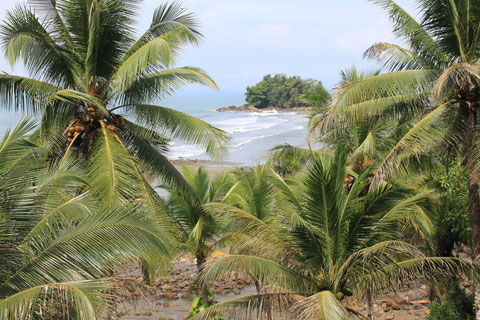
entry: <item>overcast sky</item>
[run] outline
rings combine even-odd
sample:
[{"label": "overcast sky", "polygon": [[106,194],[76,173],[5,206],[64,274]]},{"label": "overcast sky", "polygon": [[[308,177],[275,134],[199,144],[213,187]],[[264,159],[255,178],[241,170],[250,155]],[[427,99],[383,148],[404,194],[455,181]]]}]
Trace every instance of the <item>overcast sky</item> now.
[{"label": "overcast sky", "polygon": [[[202,31],[206,38],[199,47],[189,47],[178,64],[197,66],[206,70],[218,84],[221,90],[226,93],[243,93],[246,86],[256,83],[266,74],[282,73],[321,80],[329,89],[338,81],[338,71],[354,64],[368,68],[368,63],[362,60],[362,52],[376,41],[394,41],[389,20],[382,10],[366,0],[192,0],[182,0],[184,6],[196,13],[202,25]],[[144,0],[139,22],[139,30],[144,30],[149,23],[154,9],[164,1],[152,0]],[[1,20],[5,17],[6,10],[23,1],[0,0]],[[397,2],[410,12],[414,12],[415,4],[414,0],[398,0]],[[183,94],[199,94],[208,93],[207,89],[191,88],[183,91]],[[0,59],[0,70],[9,73],[13,72],[5,59]]]}]

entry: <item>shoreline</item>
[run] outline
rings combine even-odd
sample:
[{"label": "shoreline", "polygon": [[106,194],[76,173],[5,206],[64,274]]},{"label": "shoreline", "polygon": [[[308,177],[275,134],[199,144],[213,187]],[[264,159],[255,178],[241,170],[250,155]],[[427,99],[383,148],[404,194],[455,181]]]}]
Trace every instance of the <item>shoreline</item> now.
[{"label": "shoreline", "polygon": [[198,159],[179,159],[175,160],[169,160],[173,165],[177,166],[188,165],[186,166],[205,167],[217,168],[232,167],[244,167],[248,166],[246,164],[241,162],[227,161],[202,160]]},{"label": "shoreline", "polygon": [[304,107],[282,108],[271,107],[263,108],[257,108],[251,105],[247,105],[237,106],[233,105],[231,106],[215,109],[216,112],[237,112],[258,113],[262,113],[268,111],[275,111],[281,113],[297,112],[300,113],[310,113],[313,109],[313,107]]},{"label": "shoreline", "polygon": [[181,166],[187,166],[196,169],[203,167],[207,173],[211,178],[215,178],[217,176],[225,174],[230,171],[244,167],[248,167],[248,165],[244,163],[239,162],[221,161],[205,160],[191,159],[182,159],[178,160],[170,160],[171,163],[182,173]]}]

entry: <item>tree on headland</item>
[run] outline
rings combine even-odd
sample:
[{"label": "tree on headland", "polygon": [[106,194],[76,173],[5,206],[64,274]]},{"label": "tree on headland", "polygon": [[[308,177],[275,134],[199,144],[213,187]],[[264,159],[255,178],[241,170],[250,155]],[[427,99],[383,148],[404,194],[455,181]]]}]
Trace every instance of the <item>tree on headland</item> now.
[{"label": "tree on headland", "polygon": [[264,76],[263,80],[258,83],[254,86],[248,87],[245,94],[247,103],[261,109],[269,107],[280,108],[311,107],[317,107],[324,106],[328,99],[328,93],[320,81],[310,79],[304,80],[297,76],[289,77],[283,74],[278,74],[273,76],[269,75]]},{"label": "tree on headland", "polygon": [[175,62],[184,46],[197,43],[202,36],[199,32],[196,18],[175,2],[161,5],[154,11],[152,21],[147,30],[136,39],[134,33],[136,13],[138,6],[135,1],[125,0],[60,0],[56,1],[31,0],[31,7],[18,5],[10,11],[0,29],[1,43],[12,66],[21,61],[31,78],[6,74],[0,75],[0,97],[3,108],[37,114],[40,118],[39,138],[63,137],[63,142],[54,153],[62,155],[71,152],[87,155],[93,170],[104,174],[104,183],[109,182],[112,190],[120,173],[116,151],[121,149],[139,159],[142,169],[149,169],[169,182],[186,185],[181,176],[162,153],[167,149],[168,139],[181,139],[206,149],[207,153],[213,157],[220,157],[226,153],[225,143],[228,139],[225,133],[196,118],[175,110],[156,105],[159,100],[186,84],[195,83],[216,88],[214,81],[201,69],[194,67],[175,67]]}]

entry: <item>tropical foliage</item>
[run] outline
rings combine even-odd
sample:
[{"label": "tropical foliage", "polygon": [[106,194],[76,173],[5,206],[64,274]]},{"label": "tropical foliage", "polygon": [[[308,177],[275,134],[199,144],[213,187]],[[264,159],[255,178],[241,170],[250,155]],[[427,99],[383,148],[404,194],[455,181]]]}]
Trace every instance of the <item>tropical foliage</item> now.
[{"label": "tropical foliage", "polygon": [[426,239],[432,231],[432,224],[425,209],[426,199],[430,196],[428,191],[420,193],[394,182],[384,182],[371,188],[373,164],[363,169],[351,185],[343,180],[347,174],[347,157],[345,151],[337,151],[334,156],[319,154],[313,155],[313,165],[304,179],[299,181],[277,178],[277,186],[281,191],[282,201],[278,207],[277,220],[282,226],[267,226],[256,218],[241,213],[233,215],[241,222],[235,226],[235,230],[250,237],[248,251],[223,257],[209,264],[204,276],[204,281],[220,278],[233,270],[252,274],[270,289],[254,295],[217,304],[194,318],[208,318],[209,314],[221,311],[238,315],[238,309],[247,309],[241,314],[248,318],[272,315],[271,309],[286,310],[294,314],[296,319],[347,319],[351,310],[342,301],[347,297],[364,291],[369,295],[408,279],[431,279],[454,272],[468,272],[470,265],[454,259],[428,257],[413,245],[399,240],[406,230]]},{"label": "tropical foliage", "polygon": [[140,199],[118,206],[104,206],[102,198],[88,182],[89,177],[75,162],[68,159],[62,162],[45,165],[48,149],[37,145],[24,135],[34,128],[35,122],[24,120],[6,134],[0,145],[0,319],[29,319],[43,315],[52,319],[74,316],[79,319],[95,319],[110,312],[111,298],[105,291],[113,287],[108,279],[116,268],[121,267],[123,262],[143,256],[153,259],[172,257],[177,246],[169,223],[163,218],[149,215],[145,202]]},{"label": "tropical foliage", "polygon": [[351,84],[333,97],[330,112],[332,116],[338,115],[358,119],[374,116],[396,117],[398,113],[404,114],[409,113],[416,120],[413,126],[396,145],[376,174],[379,179],[401,165],[403,159],[433,151],[440,145],[453,148],[462,153],[465,158],[469,190],[469,205],[472,233],[472,243],[476,257],[480,252],[480,216],[478,123],[479,110],[478,101],[478,91],[479,75],[478,68],[479,36],[480,28],[478,23],[480,19],[477,2],[471,1],[455,1],[425,0],[419,1],[420,21],[416,20],[393,1],[389,0],[376,0],[372,2],[383,8],[394,23],[394,34],[409,45],[406,49],[397,45],[383,42],[375,44],[365,52],[365,56],[378,61],[387,72],[364,78]]},{"label": "tropical foliage", "polygon": [[[472,0],[419,0],[419,22],[391,0],[370,0],[385,10],[394,23],[394,32],[406,47],[380,42],[368,49],[364,56],[378,62],[381,69],[367,74],[353,67],[342,72],[339,84],[329,94],[319,81],[269,74],[257,85],[247,88],[246,101],[259,108],[312,107],[308,130],[310,149],[279,144],[267,164],[238,169],[210,179],[205,168],[182,167],[181,173],[166,158],[171,139],[180,139],[202,148],[214,159],[226,155],[228,135],[195,117],[155,104],[182,86],[194,83],[216,88],[212,79],[200,68],[175,66],[181,50],[201,40],[197,19],[175,2],[157,7],[149,27],[140,37],[133,36],[138,2],[129,0],[30,0],[30,6],[15,6],[0,27],[0,40],[12,66],[21,61],[30,77],[0,74],[0,96],[3,108],[30,114],[0,140],[0,319],[94,319],[112,316],[111,276],[129,261],[143,264],[145,280],[153,285],[158,264],[168,264],[178,252],[188,252],[196,258],[198,294],[189,313],[192,319],[219,319],[223,317],[262,319],[285,314],[295,319],[347,320],[355,316],[372,318],[372,297],[412,280],[430,284],[438,301],[432,303],[430,319],[475,318],[473,298],[457,286],[447,291],[436,288],[468,279],[478,283],[480,248],[480,124],[480,71],[479,67],[480,5]],[[231,276],[232,271],[253,278],[257,293],[216,304],[208,282]],[[455,243],[472,244],[474,261],[451,258]],[[163,199],[145,178],[145,171],[151,172],[168,192],[168,199]],[[351,309],[350,299],[366,299],[368,315]],[[208,259],[216,249],[228,252],[215,259]]]}]

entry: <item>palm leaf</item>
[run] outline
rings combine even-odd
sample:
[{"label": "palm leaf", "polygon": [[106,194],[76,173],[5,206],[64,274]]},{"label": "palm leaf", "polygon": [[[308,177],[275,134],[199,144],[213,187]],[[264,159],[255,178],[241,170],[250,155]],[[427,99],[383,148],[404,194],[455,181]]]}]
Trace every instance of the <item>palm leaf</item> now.
[{"label": "palm leaf", "polygon": [[350,315],[346,308],[340,303],[332,292],[328,291],[322,291],[320,292],[297,302],[291,307],[297,319],[307,320],[307,319],[330,320],[346,320],[351,319]]}]

